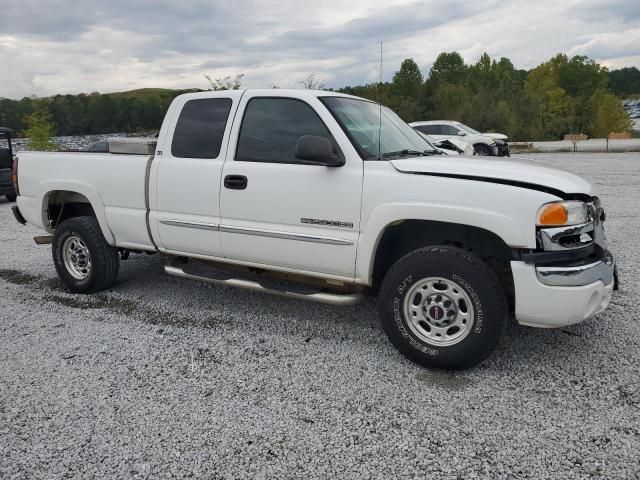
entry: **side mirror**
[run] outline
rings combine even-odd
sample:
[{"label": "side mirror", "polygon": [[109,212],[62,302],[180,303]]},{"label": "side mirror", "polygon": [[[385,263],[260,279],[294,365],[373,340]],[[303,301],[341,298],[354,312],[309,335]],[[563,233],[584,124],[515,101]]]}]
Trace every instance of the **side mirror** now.
[{"label": "side mirror", "polygon": [[465,136],[466,134],[467,133],[461,130],[458,130],[457,133],[458,136]]},{"label": "side mirror", "polygon": [[330,140],[320,136],[306,135],[300,137],[297,141],[295,149],[295,156],[299,159],[315,165],[323,165],[329,167],[339,167],[345,164],[344,159],[338,157]]}]

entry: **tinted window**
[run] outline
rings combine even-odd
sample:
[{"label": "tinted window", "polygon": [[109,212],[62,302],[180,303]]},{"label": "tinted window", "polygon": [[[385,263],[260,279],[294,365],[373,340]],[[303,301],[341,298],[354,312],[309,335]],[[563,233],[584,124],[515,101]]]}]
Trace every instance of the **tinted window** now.
[{"label": "tinted window", "polygon": [[437,134],[435,135],[439,134],[440,129],[439,126],[435,125],[422,125],[420,126],[414,127],[421,132],[430,135]]},{"label": "tinted window", "polygon": [[442,135],[449,135],[453,136],[457,135],[458,129],[452,126],[448,125],[443,125],[441,126],[442,130]]},{"label": "tinted window", "polygon": [[183,107],[174,132],[171,150],[174,157],[191,158],[216,158],[220,152],[224,132],[232,102],[229,98],[207,98],[187,101]]},{"label": "tinted window", "polygon": [[312,108],[307,104],[298,100],[282,98],[253,98],[247,105],[241,127],[236,156],[236,160],[245,161],[284,163],[296,163],[295,151],[296,143],[301,136],[308,135],[322,136],[334,142],[327,128]]}]

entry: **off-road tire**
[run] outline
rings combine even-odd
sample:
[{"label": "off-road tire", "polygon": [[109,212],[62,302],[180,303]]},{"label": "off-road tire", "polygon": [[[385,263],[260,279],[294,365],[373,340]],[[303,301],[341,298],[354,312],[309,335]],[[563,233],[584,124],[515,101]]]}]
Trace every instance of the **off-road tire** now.
[{"label": "off-road tire", "polygon": [[10,202],[15,202],[17,198],[17,195],[14,193],[10,194],[6,194],[5,196],[9,203]]},{"label": "off-road tire", "polygon": [[[384,330],[392,343],[401,353],[411,360],[424,366],[448,369],[462,369],[474,366],[486,359],[498,345],[504,333],[508,320],[508,304],[504,290],[495,272],[478,256],[463,249],[451,246],[430,246],[413,251],[396,262],[385,275],[378,295],[378,309]],[[444,346],[428,342],[418,336],[409,324],[405,314],[405,297],[410,294],[413,285],[431,277],[439,277],[456,284],[465,292],[472,304],[472,321],[465,337],[457,343],[449,346]]]},{"label": "off-road tire", "polygon": [[[54,264],[57,272],[64,285],[70,292],[86,294],[105,290],[114,284],[117,278],[119,269],[119,257],[117,249],[106,242],[96,218],[88,216],[80,216],[63,221],[55,230],[52,245],[52,252]],[[79,238],[88,249],[91,262],[91,267],[87,277],[83,279],[76,279],[65,265],[63,254],[63,247],[68,239],[74,236]]]}]

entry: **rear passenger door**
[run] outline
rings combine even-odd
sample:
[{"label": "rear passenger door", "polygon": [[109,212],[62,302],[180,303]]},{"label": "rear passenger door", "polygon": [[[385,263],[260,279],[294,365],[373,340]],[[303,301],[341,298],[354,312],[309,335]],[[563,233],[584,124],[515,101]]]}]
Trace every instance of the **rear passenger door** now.
[{"label": "rear passenger door", "polygon": [[160,250],[177,253],[186,253],[217,257],[222,257],[219,228],[220,218],[219,197],[222,167],[224,162],[233,115],[243,92],[226,92],[217,96],[208,93],[186,96],[179,104],[173,104],[165,120],[160,136],[164,143],[157,147],[157,159],[153,164],[150,181],[151,218],[149,223]]}]

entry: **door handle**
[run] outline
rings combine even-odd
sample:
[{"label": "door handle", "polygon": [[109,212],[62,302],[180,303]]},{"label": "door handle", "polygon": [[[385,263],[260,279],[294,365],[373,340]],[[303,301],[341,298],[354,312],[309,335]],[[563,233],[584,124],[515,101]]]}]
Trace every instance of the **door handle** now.
[{"label": "door handle", "polygon": [[248,182],[247,177],[242,175],[227,175],[224,179],[224,184],[225,188],[236,190],[242,190],[246,189]]}]

